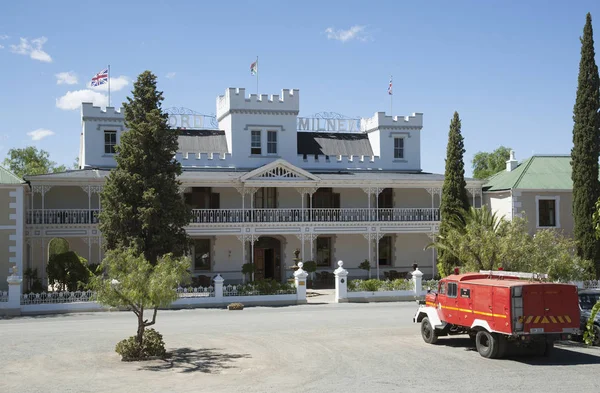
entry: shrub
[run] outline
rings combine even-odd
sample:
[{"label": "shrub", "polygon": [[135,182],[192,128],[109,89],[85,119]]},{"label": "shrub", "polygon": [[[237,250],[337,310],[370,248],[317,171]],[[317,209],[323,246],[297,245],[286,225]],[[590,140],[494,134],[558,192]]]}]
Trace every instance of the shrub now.
[{"label": "shrub", "polygon": [[368,271],[370,270],[370,265],[369,261],[365,259],[362,263],[359,264],[358,268],[363,270]]},{"label": "shrub", "polygon": [[315,272],[317,268],[317,265],[315,261],[307,261],[303,263],[303,268],[306,272],[311,273]]},{"label": "shrub", "polygon": [[119,342],[115,347],[115,351],[121,356],[123,361],[143,360],[152,357],[159,357],[164,358],[166,354],[165,345],[163,340],[163,336],[154,329],[150,328],[144,330],[143,339],[141,344],[136,340],[136,336],[132,336]]},{"label": "shrub", "polygon": [[242,296],[247,295],[255,295],[259,294],[264,295],[272,295],[284,293],[291,293],[295,290],[295,286],[289,283],[281,283],[272,279],[267,279],[265,280],[258,280],[248,284],[240,285],[237,290],[238,295]]},{"label": "shrub", "polygon": [[402,279],[397,279],[392,281],[384,280],[372,279],[367,280],[351,280],[348,284],[348,291],[353,292],[363,291],[368,292],[385,291],[408,290],[413,290],[413,284],[412,280]]},{"label": "shrub", "polygon": [[235,302],[237,303],[230,303],[227,308],[229,309],[227,310],[243,310],[244,306],[242,303]]},{"label": "shrub", "polygon": [[86,259],[78,256],[75,252],[69,251],[64,253],[56,254],[50,256],[47,268],[48,280],[51,285],[58,285],[59,290],[63,290],[74,291],[84,289],[89,281],[92,274],[88,268]]}]

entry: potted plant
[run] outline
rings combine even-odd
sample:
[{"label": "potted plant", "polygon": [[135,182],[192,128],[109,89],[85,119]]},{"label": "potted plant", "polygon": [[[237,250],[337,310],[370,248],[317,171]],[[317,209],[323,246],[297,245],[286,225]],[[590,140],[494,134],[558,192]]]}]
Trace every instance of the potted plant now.
[{"label": "potted plant", "polygon": [[370,262],[366,259],[361,263],[360,263],[358,267],[363,270],[367,271],[368,273],[369,278],[371,277],[370,268]]}]

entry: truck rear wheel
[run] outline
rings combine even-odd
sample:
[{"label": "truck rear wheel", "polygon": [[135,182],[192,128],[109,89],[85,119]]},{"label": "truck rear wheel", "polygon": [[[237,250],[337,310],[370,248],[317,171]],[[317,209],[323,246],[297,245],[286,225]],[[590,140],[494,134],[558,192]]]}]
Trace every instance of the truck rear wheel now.
[{"label": "truck rear wheel", "polygon": [[479,353],[482,357],[489,358],[496,358],[498,353],[499,347],[499,343],[497,338],[492,334],[484,330],[482,330],[477,333],[476,338],[476,347]]},{"label": "truck rear wheel", "polygon": [[428,318],[429,317],[424,317],[421,322],[421,333],[424,341],[429,344],[433,344],[437,341],[438,337],[434,327],[431,324]]}]

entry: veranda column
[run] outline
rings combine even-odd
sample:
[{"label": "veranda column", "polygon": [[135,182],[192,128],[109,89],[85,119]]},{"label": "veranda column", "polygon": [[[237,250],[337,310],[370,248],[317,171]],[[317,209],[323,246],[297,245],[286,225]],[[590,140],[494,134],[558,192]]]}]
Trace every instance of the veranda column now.
[{"label": "veranda column", "polygon": [[311,250],[311,261],[315,261],[314,256],[314,241],[317,239],[318,235],[319,234],[310,234]]},{"label": "veranda column", "polygon": [[[436,275],[436,267],[437,269],[436,262],[436,250],[433,246],[432,248],[432,280]],[[435,241],[436,237],[436,233],[429,233],[428,236],[432,242]]]},{"label": "veranda column", "polygon": [[[253,267],[255,267],[254,262],[254,244],[259,238],[259,236],[257,235],[250,235],[251,247],[252,256],[251,254],[252,262]],[[253,268],[252,277],[252,281],[254,281],[255,277],[254,273],[254,269]]]}]

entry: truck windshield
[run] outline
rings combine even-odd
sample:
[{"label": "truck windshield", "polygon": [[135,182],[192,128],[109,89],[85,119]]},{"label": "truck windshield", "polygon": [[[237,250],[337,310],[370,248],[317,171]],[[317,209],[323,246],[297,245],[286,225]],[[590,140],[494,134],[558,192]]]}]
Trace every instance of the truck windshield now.
[{"label": "truck windshield", "polygon": [[600,293],[596,293],[598,294],[581,294],[579,295],[581,308],[585,310],[591,310],[595,304],[599,301],[600,301]]}]

